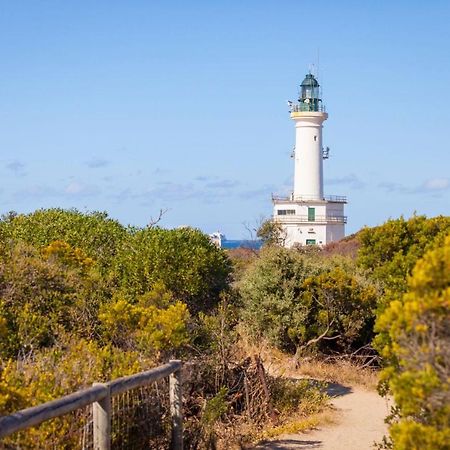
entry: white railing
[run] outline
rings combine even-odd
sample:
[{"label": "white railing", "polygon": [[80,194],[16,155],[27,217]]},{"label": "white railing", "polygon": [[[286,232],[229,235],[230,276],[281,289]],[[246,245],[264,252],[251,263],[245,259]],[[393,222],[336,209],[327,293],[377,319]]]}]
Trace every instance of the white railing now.
[{"label": "white railing", "polygon": [[311,196],[296,196],[295,198],[293,194],[286,196],[281,196],[276,194],[272,194],[272,201],[289,202],[322,202],[343,203],[347,203],[347,196],[338,196],[334,195],[330,196],[326,196],[321,199],[317,199],[317,197]]},{"label": "white railing", "polygon": [[290,112],[326,112],[326,110],[325,106],[321,102],[317,103],[312,102],[310,103],[296,103],[291,105],[290,108]]},{"label": "white railing", "polygon": [[8,436],[18,431],[38,425],[45,421],[67,414],[76,410],[92,404],[93,422],[93,442],[95,450],[111,450],[111,397],[139,387],[145,386],[169,376],[169,388],[170,408],[172,424],[171,443],[171,448],[175,450],[183,450],[183,420],[182,411],[181,372],[182,363],[178,360],[173,360],[168,363],[147,371],[113,380],[106,383],[96,383],[91,387],[40,405],[22,410],[8,416],[0,417],[0,438]]},{"label": "white railing", "polygon": [[347,216],[320,216],[316,215],[314,218],[306,216],[294,215],[277,215],[273,218],[281,222],[299,223],[347,223]]}]

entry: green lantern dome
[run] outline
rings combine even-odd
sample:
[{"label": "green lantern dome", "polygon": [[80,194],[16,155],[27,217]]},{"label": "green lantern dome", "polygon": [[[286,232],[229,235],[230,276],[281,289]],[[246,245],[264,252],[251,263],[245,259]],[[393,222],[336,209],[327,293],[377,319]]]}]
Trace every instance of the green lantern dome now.
[{"label": "green lantern dome", "polygon": [[308,73],[305,77],[303,81],[300,86],[301,90],[299,99],[301,111],[320,111],[321,109],[320,104],[322,100],[320,98],[320,92],[319,88],[320,86],[317,80],[312,73]]},{"label": "green lantern dome", "polygon": [[319,87],[319,84],[315,77],[310,73],[306,75],[301,85],[301,87]]}]

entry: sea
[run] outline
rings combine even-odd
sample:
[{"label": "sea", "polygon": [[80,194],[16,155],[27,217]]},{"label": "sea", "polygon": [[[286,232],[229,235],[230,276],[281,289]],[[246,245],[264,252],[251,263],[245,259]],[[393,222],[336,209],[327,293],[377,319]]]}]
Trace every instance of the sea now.
[{"label": "sea", "polygon": [[246,248],[255,250],[259,250],[261,248],[262,244],[263,243],[259,240],[226,240],[222,239],[221,244],[221,248],[227,249]]}]

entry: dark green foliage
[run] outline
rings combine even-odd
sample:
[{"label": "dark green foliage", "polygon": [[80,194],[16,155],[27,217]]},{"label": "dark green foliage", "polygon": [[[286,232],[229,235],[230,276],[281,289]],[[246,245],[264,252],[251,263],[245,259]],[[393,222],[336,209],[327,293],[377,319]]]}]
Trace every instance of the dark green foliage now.
[{"label": "dark green foliage", "polygon": [[286,238],[285,233],[280,223],[274,221],[269,219],[264,221],[261,225],[257,231],[257,236],[263,243],[263,245],[283,245]]},{"label": "dark green foliage", "polygon": [[445,237],[450,231],[450,217],[441,216],[429,219],[424,216],[414,216],[407,220],[402,217],[398,219],[392,219],[380,226],[372,228],[365,228],[358,234],[361,245],[358,255],[358,264],[371,272],[373,277],[380,281],[392,293],[404,293],[407,286],[407,278],[418,259],[422,257],[426,251],[438,245],[442,245]]},{"label": "dark green foliage", "polygon": [[[0,318],[4,323],[4,332],[0,336],[0,357],[15,357],[18,353],[22,354],[52,345],[60,334],[71,331],[80,337],[93,337],[97,323],[98,306],[103,296],[102,283],[94,267],[87,269],[84,261],[91,264],[92,260],[82,257],[68,265],[66,258],[61,255],[56,256],[41,252],[26,244],[19,244],[3,254],[0,260]],[[52,249],[51,245],[44,250]]]},{"label": "dark green foliage", "polygon": [[109,267],[120,245],[127,237],[129,233],[125,227],[115,220],[108,218],[107,213],[99,212],[81,213],[75,209],[69,210],[55,209],[40,209],[28,215],[11,213],[3,217],[0,223],[0,240],[3,245],[10,245],[21,241],[39,248],[46,246],[55,241],[63,241],[74,247],[80,248],[89,256],[96,260],[100,268]]},{"label": "dark green foliage", "polygon": [[377,338],[376,343],[385,361],[385,366],[381,374],[382,387],[389,390],[393,396],[396,406],[395,413],[390,421],[390,433],[393,443],[393,448],[401,450],[415,449],[428,450],[443,450],[449,448],[450,434],[450,234],[443,244],[428,252],[418,261],[408,282],[408,289],[401,299],[392,301],[378,318],[377,329],[383,333]]},{"label": "dark green foliage", "polygon": [[[232,265],[225,253],[213,245],[200,231],[186,228],[177,230],[148,229],[138,230],[125,228],[102,213],[81,213],[75,210],[50,209],[37,211],[28,215],[8,214],[0,222],[0,356],[13,357],[53,345],[61,334],[70,333],[80,338],[93,339],[99,342],[109,342],[108,334],[102,333],[98,312],[112,311],[125,305],[134,312],[145,303],[156,287],[163,286],[173,297],[173,305],[166,311],[167,305],[148,305],[145,312],[138,316],[142,318],[133,322],[136,329],[129,330],[130,337],[138,332],[143,333],[144,321],[152,313],[152,323],[157,322],[159,329],[153,333],[163,334],[165,330],[183,320],[181,316],[168,322],[170,314],[188,315],[183,309],[186,302],[192,312],[206,311],[217,303],[221,290],[226,289]],[[156,339],[161,343],[165,336]]]},{"label": "dark green foliage", "polygon": [[227,288],[229,277],[231,273],[231,263],[225,252],[213,245],[207,236],[195,229],[186,227],[174,230],[169,230],[158,228],[147,228],[136,232],[123,244],[115,261],[115,275],[118,286],[125,292],[133,297],[141,295],[150,290],[158,282],[162,282],[167,289],[173,293],[174,297],[181,300],[187,304],[191,313],[208,310],[218,303],[220,292]]},{"label": "dark green foliage", "polygon": [[[377,292],[374,286],[352,268],[355,274],[348,274],[346,265],[333,260],[328,261],[309,255],[302,255],[295,251],[274,247],[263,250],[239,285],[244,305],[243,316],[254,336],[258,338],[265,337],[271,343],[282,349],[292,351],[304,348],[326,351],[331,349],[346,350],[358,345],[369,343],[371,336],[371,327]],[[343,264],[342,269],[337,264]]]}]

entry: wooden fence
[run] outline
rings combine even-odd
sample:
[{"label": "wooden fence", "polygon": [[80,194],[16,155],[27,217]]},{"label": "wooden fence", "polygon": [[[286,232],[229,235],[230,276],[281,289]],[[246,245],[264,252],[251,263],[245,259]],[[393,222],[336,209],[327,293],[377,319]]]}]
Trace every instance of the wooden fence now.
[{"label": "wooden fence", "polygon": [[181,370],[182,363],[178,360],[173,360],[168,363],[153,369],[113,380],[106,383],[96,383],[91,387],[34,407],[25,409],[8,416],[0,417],[0,438],[5,437],[15,432],[38,425],[43,422],[63,415],[92,404],[94,450],[111,450],[111,397],[139,387],[145,386],[169,376],[169,388],[170,408],[172,424],[171,445],[172,450],[183,450],[183,424],[182,409]]}]

